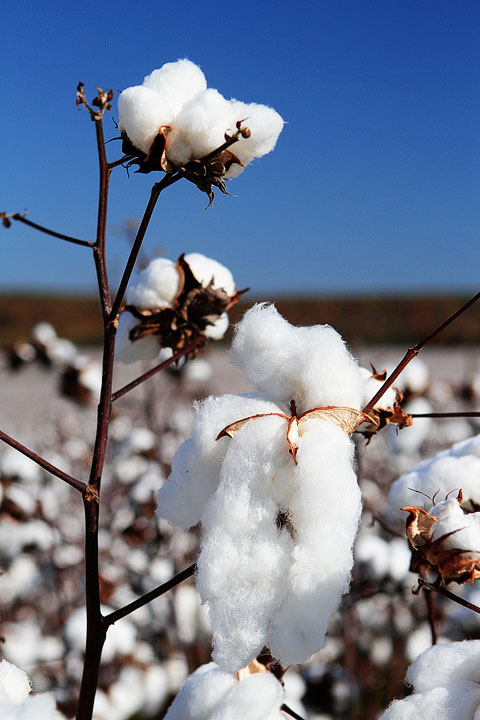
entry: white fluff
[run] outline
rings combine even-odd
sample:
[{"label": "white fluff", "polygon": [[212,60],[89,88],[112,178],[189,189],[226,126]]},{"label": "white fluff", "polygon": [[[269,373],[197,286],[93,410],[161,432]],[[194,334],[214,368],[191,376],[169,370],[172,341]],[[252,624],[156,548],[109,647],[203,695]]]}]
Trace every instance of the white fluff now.
[{"label": "white fluff", "polygon": [[[360,366],[360,370],[364,383],[364,390],[362,402],[362,406],[365,406],[373,398],[383,385],[384,381],[378,380],[372,375],[372,371]],[[393,407],[396,399],[396,392],[394,387],[390,386],[384,394],[376,404],[374,408],[388,408]]]},{"label": "white fluff", "polygon": [[472,640],[462,642],[438,644],[424,651],[409,668],[406,679],[408,684],[413,686],[413,694],[402,700],[395,700],[382,715],[381,720],[458,720],[477,720],[480,716],[480,640]]},{"label": "white fluff", "polygon": [[[331,405],[359,407],[363,391],[361,374],[339,335],[331,327],[295,328],[287,323],[272,306],[258,306],[250,310],[238,326],[232,356],[258,388],[270,394],[209,398],[197,407],[191,435],[173,458],[171,477],[158,493],[159,514],[184,529],[201,521],[205,532],[198,563],[197,586],[209,609],[213,635],[215,662],[230,673],[248,664],[266,644],[283,664],[302,663],[323,645],[328,621],[348,587],[352,562],[352,548],[360,512],[360,493],[353,468],[353,444],[347,434],[335,424],[317,418],[305,420],[299,426],[297,465],[293,461],[286,438],[288,421],[277,414],[290,415],[289,402],[295,399],[298,412]],[[214,440],[224,427],[248,416],[277,413],[253,419],[242,425],[234,437]],[[288,516],[294,527],[294,540],[287,525],[278,519]]]},{"label": "white fluff", "polygon": [[186,58],[166,65],[154,71],[144,79],[143,85],[128,88],[120,94],[118,106],[119,118],[119,130],[126,133],[133,145],[143,153],[147,154],[160,128],[167,126],[166,156],[177,168],[193,159],[201,158],[224,143],[226,132],[232,133],[236,131],[236,122],[244,120],[244,125],[252,131],[249,138],[242,138],[232,146],[232,151],[242,164],[234,164],[226,176],[233,177],[239,174],[250,161],[271,152],[284,125],[284,121],[276,111],[266,106],[253,103],[247,104],[232,100],[227,100],[215,89],[207,89],[206,80],[200,68]]},{"label": "white fluff", "polygon": [[476,505],[480,505],[480,434],[454,445],[450,448],[424,460],[400,477],[392,486],[388,500],[390,507],[398,518],[404,520],[404,514],[399,510],[403,506],[418,506],[430,511],[433,505],[432,499],[436,493],[436,501],[443,501],[451,492],[456,496],[460,487],[463,492],[463,506],[471,510],[469,500],[473,501]]},{"label": "white fluff", "polygon": [[22,704],[28,696],[31,690],[31,686],[30,681],[26,673],[22,670],[6,660],[0,661],[0,701],[5,702],[9,702],[18,705]]},{"label": "white fluff", "polygon": [[188,677],[168,711],[165,720],[239,720],[279,720],[284,716],[280,712],[280,707],[284,699],[284,691],[279,681],[270,672],[262,672],[248,676],[238,681],[235,676],[224,671],[213,662],[199,668]]}]

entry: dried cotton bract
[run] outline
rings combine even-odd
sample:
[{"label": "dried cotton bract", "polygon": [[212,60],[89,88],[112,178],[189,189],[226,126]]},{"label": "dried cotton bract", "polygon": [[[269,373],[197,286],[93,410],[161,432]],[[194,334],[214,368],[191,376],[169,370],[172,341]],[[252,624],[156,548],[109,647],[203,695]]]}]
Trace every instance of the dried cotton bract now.
[{"label": "dried cotton bract", "polygon": [[[272,151],[284,124],[279,114],[271,108],[254,103],[247,104],[234,100],[227,100],[215,89],[208,89],[205,77],[200,68],[186,58],[175,62],[167,63],[147,76],[142,85],[128,88],[121,93],[118,106],[120,131],[124,142],[123,147],[125,154],[139,164],[140,171],[163,170],[170,173],[204,157],[224,144],[226,139],[239,135],[232,149],[225,149],[201,167],[190,167],[191,173],[185,175],[210,195],[212,184],[225,191],[222,178],[232,178],[239,174],[249,162]],[[243,121],[248,130],[241,128]]]},{"label": "dried cotton bract", "polygon": [[222,338],[229,326],[227,310],[237,302],[241,293],[236,291],[233,278],[229,270],[218,262],[199,253],[180,255],[177,264],[166,258],[155,258],[146,268],[139,273],[127,290],[125,311],[120,315],[117,345],[117,359],[125,363],[153,359],[158,356],[161,348],[170,348],[175,352],[202,336],[215,340]]},{"label": "dried cotton bract", "polygon": [[[209,609],[213,635],[215,662],[230,673],[246,665],[267,645],[273,656],[285,664],[302,663],[323,645],[328,622],[349,584],[353,544],[360,512],[360,494],[353,467],[353,444],[348,434],[337,424],[337,419],[313,415],[297,425],[296,465],[287,438],[292,401],[298,416],[315,408],[346,407],[350,415],[360,408],[364,386],[358,367],[339,336],[330,326],[292,327],[272,306],[260,305],[249,310],[238,327],[232,350],[233,360],[260,392],[242,396],[211,397],[198,405],[191,435],[174,457],[170,479],[158,494],[159,514],[184,529],[201,521],[205,533],[198,562],[197,586]],[[231,437],[216,438],[226,426],[249,417]]]},{"label": "dried cotton bract", "polygon": [[409,668],[406,679],[407,683],[413,687],[414,692],[408,698],[394,701],[382,715],[380,720],[477,720],[480,716],[480,640],[468,641],[435,645],[422,653]]}]

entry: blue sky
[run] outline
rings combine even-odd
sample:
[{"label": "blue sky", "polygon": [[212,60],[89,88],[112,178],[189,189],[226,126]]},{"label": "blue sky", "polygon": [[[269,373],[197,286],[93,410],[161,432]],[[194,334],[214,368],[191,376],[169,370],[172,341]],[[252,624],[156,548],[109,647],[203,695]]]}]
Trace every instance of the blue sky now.
[{"label": "blue sky", "polygon": [[[255,162],[229,186],[235,198],[218,195],[213,207],[204,213],[206,197],[185,180],[171,187],[160,199],[144,249],[151,256],[160,248],[173,259],[183,251],[201,251],[228,265],[240,286],[250,286],[256,297],[280,292],[325,293],[476,291],[479,284],[480,160],[480,5],[477,1],[377,0],[338,0],[288,3],[244,0],[238,3],[85,1],[79,3],[22,1],[2,4],[1,92],[4,148],[0,173],[1,210],[9,212],[28,210],[30,219],[90,240],[96,224],[97,170],[94,129],[86,113],[74,108],[75,86],[82,79],[91,98],[97,85],[118,90],[142,82],[144,76],[165,62],[186,56],[203,67],[209,85],[229,97],[270,104],[288,121],[273,153]],[[90,251],[56,241],[16,224],[1,233],[0,291],[29,288],[88,292],[96,288]],[[108,239],[112,278],[117,278],[128,250],[121,228],[127,219],[141,216],[155,176],[129,176],[120,167],[113,172]],[[119,142],[107,146],[110,160],[120,157]],[[111,117],[105,118],[106,137],[117,135]]]}]

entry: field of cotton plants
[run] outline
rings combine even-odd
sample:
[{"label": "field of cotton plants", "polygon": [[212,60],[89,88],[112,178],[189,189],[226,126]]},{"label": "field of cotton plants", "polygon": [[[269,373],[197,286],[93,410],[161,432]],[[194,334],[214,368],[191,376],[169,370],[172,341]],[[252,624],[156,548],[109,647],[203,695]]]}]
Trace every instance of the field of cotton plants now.
[{"label": "field of cotton plants", "polygon": [[[269,302],[250,306],[236,326],[229,354],[214,347],[229,328],[229,311],[244,293],[227,267],[199,252],[155,258],[139,269],[137,259],[160,193],[184,179],[206,194],[208,206],[251,161],[273,151],[284,123],[277,111],[263,105],[229,100],[208,86],[200,68],[186,59],[165,65],[121,93],[117,107],[123,155],[108,162],[102,117],[111,110],[114,92],[99,89],[91,102],[82,83],[77,86],[77,105],[94,123],[100,172],[96,241],[64,235],[16,213],[1,213],[5,230],[18,223],[92,251],[105,342],[99,351],[84,353],[46,321],[3,351],[0,396],[0,604],[1,610],[0,715],[13,720],[148,720],[235,720],[328,719],[475,718],[480,710],[478,615],[480,598],[474,582],[480,575],[480,441],[479,437],[480,357],[479,347],[438,349],[438,337],[480,298],[476,295],[409,349],[349,348],[331,325],[293,326]],[[106,226],[110,175],[119,167],[163,174],[153,185],[117,289],[109,283]]]}]

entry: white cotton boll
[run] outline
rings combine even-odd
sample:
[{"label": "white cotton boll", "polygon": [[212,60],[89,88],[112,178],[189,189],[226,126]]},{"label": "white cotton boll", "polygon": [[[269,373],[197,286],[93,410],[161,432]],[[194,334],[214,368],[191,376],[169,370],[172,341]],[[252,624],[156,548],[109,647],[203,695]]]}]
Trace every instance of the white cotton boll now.
[{"label": "white cotton boll", "polygon": [[[362,407],[366,405],[376,394],[383,385],[383,381],[377,379],[372,375],[372,371],[360,366],[359,370],[363,379],[364,385],[364,390],[362,402]],[[376,408],[382,408],[393,407],[396,399],[396,390],[391,386],[384,394],[380,400],[375,405]]]},{"label": "white cotton boll", "polygon": [[[204,383],[209,381],[213,376],[213,368],[210,362],[203,358],[197,358],[190,361],[185,365],[184,376],[188,382],[195,383]],[[228,315],[226,321],[228,327]],[[223,318],[223,315],[218,319]]]},{"label": "white cotton boll", "polygon": [[152,89],[144,86],[133,86],[122,91],[118,99],[118,128],[120,133],[125,132],[134,147],[146,154],[148,154],[151,145],[161,126],[167,126],[171,124],[174,116],[173,108]]},{"label": "white cotton boll", "polygon": [[173,603],[178,631],[178,635],[181,642],[186,643],[193,643],[197,634],[198,628],[198,618],[200,610],[200,599],[198,593],[192,585],[183,585],[177,589],[174,596]]},{"label": "white cotton boll", "polygon": [[168,158],[177,166],[185,164],[192,159],[203,157],[220,146],[225,142],[225,131],[235,131],[234,122],[232,127],[231,105],[216,89],[206,89],[185,103],[176,117],[173,129],[169,135],[166,149]]},{"label": "white cotton boll", "polygon": [[439,687],[427,695],[413,695],[401,700],[394,701],[381,716],[379,720],[421,720],[453,720],[471,720],[466,716],[456,713],[452,716],[446,708],[447,704],[448,692],[446,688]]},{"label": "white cotton boll", "polygon": [[399,519],[404,519],[404,514],[399,510],[403,506],[418,506],[430,510],[433,504],[431,499],[437,493],[436,500],[443,500],[451,493],[458,494],[458,490],[462,488],[464,499],[462,506],[470,509],[469,500],[480,505],[480,486],[478,482],[480,475],[480,434],[453,446],[421,462],[399,478],[392,486],[388,499],[389,505]]},{"label": "white cotton boll", "polygon": [[[289,505],[297,532],[288,579],[288,591],[278,611],[273,615],[268,645],[274,655],[284,664],[302,663],[323,646],[329,619],[339,604],[341,596],[348,589],[353,561],[352,548],[358,526],[361,509],[360,492],[352,466],[352,444],[348,436],[337,427],[324,421],[309,421],[307,432],[300,438],[297,469],[299,490],[293,497]],[[317,618],[312,626],[311,617]]]},{"label": "white cotton boll", "polygon": [[232,422],[259,412],[279,412],[278,406],[272,402],[262,399],[256,394],[240,396],[228,395],[220,398],[210,397],[201,403],[194,403],[195,415],[190,438],[181,445],[172,461],[172,470],[168,480],[159,491],[157,496],[158,504],[157,514],[168,519],[171,524],[184,529],[191,527],[199,522],[206,503],[218,485],[220,468],[228,448],[229,438],[215,439],[221,430]]},{"label": "white cotton boll", "polygon": [[0,600],[6,604],[11,602],[16,598],[31,596],[34,594],[35,588],[40,586],[40,574],[36,563],[29,556],[18,556],[9,568],[2,575],[0,581]]},{"label": "white cotton boll", "polygon": [[115,354],[116,360],[126,364],[130,364],[135,362],[152,360],[158,357],[160,350],[159,342],[155,336],[148,336],[132,342],[129,336],[131,330],[139,324],[139,321],[130,313],[126,311],[120,315],[118,327]]},{"label": "white cotton boll", "polygon": [[180,276],[176,263],[166,258],[160,257],[151,261],[148,266],[137,274],[127,289],[126,298],[128,304],[141,308],[158,309],[167,306],[171,306],[177,296],[180,286]]},{"label": "white cotton boll", "polygon": [[143,86],[154,90],[160,97],[162,102],[166,102],[168,106],[172,108],[174,115],[178,114],[183,104],[199,92],[206,90],[207,86],[205,77],[201,69],[195,64],[187,59],[181,59],[175,62],[170,62],[165,64],[160,68],[155,70],[144,79]]},{"label": "white cotton boll", "polygon": [[[264,105],[253,103],[248,104],[232,100],[231,107],[232,124],[234,128],[239,120],[243,120],[242,125],[251,131],[250,137],[246,138],[242,137],[230,147],[230,151],[241,161],[244,167],[253,160],[271,152],[275,147],[278,137],[284,126],[284,119],[273,109]],[[237,176],[245,169],[237,164],[233,164],[225,176],[229,179]]]},{"label": "white cotton boll", "polygon": [[276,522],[280,507],[271,491],[275,484],[277,474],[287,460],[291,461],[281,428],[285,424],[280,417],[261,418],[262,433],[254,422],[245,424],[230,442],[221,471],[219,487],[205,508],[202,518],[205,534],[197,564],[198,569],[197,586],[203,601],[207,603],[210,622],[213,629],[214,661],[228,672],[234,672],[247,665],[267,643],[267,626],[272,613],[279,607],[285,593],[284,579],[288,571],[293,542],[287,530],[279,531]]},{"label": "white cotton boll", "polygon": [[185,259],[189,266],[194,276],[203,287],[210,285],[215,289],[223,289],[228,296],[234,295],[236,288],[234,279],[229,269],[214,259],[209,258],[200,253],[189,253],[185,255]]},{"label": "white cotton boll", "polygon": [[42,345],[46,345],[57,337],[57,334],[55,329],[50,323],[46,322],[40,322],[35,325],[32,330],[30,334],[31,340],[35,343]]},{"label": "white cotton boll", "polygon": [[453,498],[438,504],[430,510],[430,514],[438,520],[432,526],[432,532],[431,539],[433,542],[451,533],[455,533],[442,539],[442,549],[453,549],[480,550],[480,512],[465,514],[459,505],[457,500]]},{"label": "white cotton boll", "polygon": [[[134,651],[136,640],[136,636],[137,632],[135,626],[129,621],[124,618],[109,628],[106,641],[103,650],[102,657],[105,662],[112,661],[116,654],[128,654]],[[86,628],[86,616],[84,608],[77,608],[70,616],[65,625],[65,637],[70,646],[74,649],[83,651],[85,646]],[[109,606],[102,606],[101,611],[104,616],[113,611]]]},{"label": "white cotton boll", "polygon": [[199,668],[187,678],[180,691],[165,716],[165,720],[210,720],[211,716],[215,709],[224,699],[237,682],[235,676],[225,672],[213,662]]},{"label": "white cotton boll", "polygon": [[356,542],[354,552],[355,558],[355,562],[359,564],[361,575],[379,580],[385,577],[388,573],[390,563],[389,550],[389,544],[382,538],[374,534],[365,534],[359,536]]},{"label": "white cotton boll", "polygon": [[388,543],[390,560],[389,565],[389,574],[392,579],[397,582],[403,581],[407,576],[409,572],[411,557],[411,552],[405,539],[396,538]]},{"label": "white cotton boll", "polygon": [[272,711],[279,710],[284,698],[284,691],[279,681],[270,672],[261,672],[248,676],[234,685],[223,702],[211,715],[211,720],[237,720],[241,718],[245,720],[270,720]]},{"label": "white cotton boll", "polygon": [[23,703],[28,696],[31,690],[31,685],[27,674],[22,670],[6,660],[0,661],[0,701],[12,703],[19,705]]},{"label": "white cotton boll", "polygon": [[46,348],[47,355],[52,362],[57,365],[62,365],[75,362],[78,351],[76,346],[69,339],[56,337],[47,343]]},{"label": "white cotton boll", "polygon": [[422,652],[431,647],[432,643],[431,628],[425,623],[416,628],[409,634],[406,645],[406,655],[410,662],[416,659]]},{"label": "white cotton boll", "polygon": [[359,408],[363,394],[363,383],[355,361],[346,348],[341,336],[329,326],[294,327],[281,316],[273,305],[261,304],[250,309],[237,326],[231,352],[233,362],[241,368],[248,379],[274,399],[288,404],[294,398],[299,413],[318,407],[334,405]]},{"label": "white cotton boll", "polygon": [[0,457],[0,474],[5,477],[16,478],[26,482],[36,482],[40,479],[41,473],[40,467],[34,462],[17,450],[8,446]]}]

